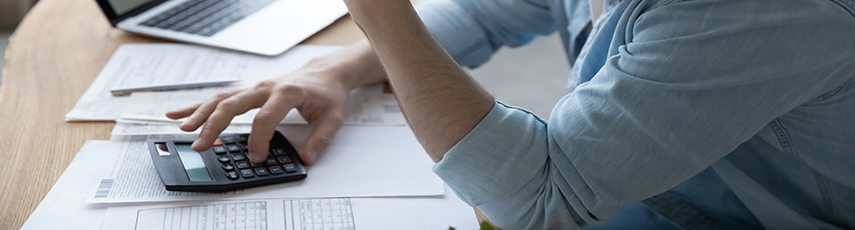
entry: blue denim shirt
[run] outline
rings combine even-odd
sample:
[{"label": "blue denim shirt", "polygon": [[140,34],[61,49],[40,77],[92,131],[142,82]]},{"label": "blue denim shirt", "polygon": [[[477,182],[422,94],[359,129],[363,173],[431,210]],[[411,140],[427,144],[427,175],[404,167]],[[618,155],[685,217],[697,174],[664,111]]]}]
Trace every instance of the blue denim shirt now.
[{"label": "blue denim shirt", "polygon": [[[484,212],[498,227],[510,229],[570,229],[605,221],[618,207],[644,200],[651,208],[689,229],[695,227],[684,215],[708,218],[706,226],[734,226],[777,229],[855,229],[855,83],[851,83],[855,73],[855,0],[634,0],[612,1],[598,20],[589,26],[588,0],[433,0],[417,7],[425,24],[459,64],[474,67],[486,61],[500,46],[522,46],[537,36],[560,32],[572,67],[568,93],[557,103],[548,122],[521,108],[496,103],[487,116],[434,166],[435,173],[445,180],[464,201]],[[667,209],[677,203],[688,211]],[[538,76],[520,76],[536,80]]]}]

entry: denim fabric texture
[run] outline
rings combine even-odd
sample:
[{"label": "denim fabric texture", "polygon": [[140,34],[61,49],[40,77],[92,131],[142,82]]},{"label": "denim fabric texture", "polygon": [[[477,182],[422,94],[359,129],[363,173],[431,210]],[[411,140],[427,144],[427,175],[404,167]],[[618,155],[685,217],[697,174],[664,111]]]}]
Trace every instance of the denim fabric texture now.
[{"label": "denim fabric texture", "polygon": [[[487,116],[433,168],[468,205],[476,206],[502,229],[572,229],[623,220],[609,218],[630,210],[653,211],[681,229],[750,228],[783,229],[855,229],[855,82],[855,0],[611,0],[600,18],[591,23],[587,0],[434,0],[416,6],[427,27],[460,65],[475,67],[488,60],[491,54],[503,46],[521,46],[540,35],[559,32],[572,65],[567,94],[556,105],[548,122],[525,110],[497,102]],[[519,76],[536,80],[538,76]]]}]

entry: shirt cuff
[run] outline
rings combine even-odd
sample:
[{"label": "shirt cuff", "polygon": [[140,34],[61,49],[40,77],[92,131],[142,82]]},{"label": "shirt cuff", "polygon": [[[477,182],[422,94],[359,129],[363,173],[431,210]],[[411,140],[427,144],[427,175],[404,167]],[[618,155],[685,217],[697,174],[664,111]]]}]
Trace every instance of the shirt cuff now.
[{"label": "shirt cuff", "polygon": [[449,0],[430,0],[416,5],[416,9],[421,19],[427,28],[444,49],[455,59],[459,65],[465,66],[473,68],[487,61],[494,51],[487,38],[483,30],[472,15],[458,4]]},{"label": "shirt cuff", "polygon": [[496,102],[490,112],[462,139],[445,154],[442,160],[433,166],[433,171],[450,186],[455,193],[465,202],[471,206],[478,206],[493,199],[505,196],[515,192],[530,182],[535,175],[544,168],[548,153],[546,122],[527,110],[505,105],[500,102]]}]

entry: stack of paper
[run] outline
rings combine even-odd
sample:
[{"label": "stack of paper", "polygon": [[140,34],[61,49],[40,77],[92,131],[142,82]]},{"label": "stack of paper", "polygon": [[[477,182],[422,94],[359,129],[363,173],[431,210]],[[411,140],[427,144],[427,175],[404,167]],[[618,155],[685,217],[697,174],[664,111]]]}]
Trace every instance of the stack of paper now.
[{"label": "stack of paper", "polygon": [[[263,80],[275,78],[294,71],[306,64],[313,58],[335,51],[342,48],[337,46],[298,46],[277,57],[261,57],[238,52],[178,44],[127,44],[120,47],[114,54],[89,88],[65,117],[66,121],[118,121],[112,135],[119,136],[165,134],[183,134],[178,128],[180,121],[171,120],[165,117],[164,113],[203,102],[217,93],[231,91],[250,87]],[[402,126],[406,123],[393,94],[382,94],[382,88],[380,84],[354,90],[351,94],[346,105],[345,125],[371,125]],[[236,83],[226,86],[159,92],[136,92],[128,96],[113,96],[109,89],[118,88],[139,87],[155,84],[188,83],[212,80],[237,80]],[[232,123],[235,127],[228,129],[229,133],[247,132],[258,109],[257,108],[235,118]],[[305,124],[306,122],[296,110],[292,110],[281,123],[286,124]]]},{"label": "stack of paper", "polygon": [[[477,229],[477,221],[471,208],[457,198],[431,170],[432,163],[405,122],[393,95],[382,93],[382,86],[376,85],[354,90],[347,101],[345,124],[314,165],[306,167],[310,175],[305,180],[217,194],[167,191],[154,167],[146,146],[146,139],[193,139],[197,134],[182,132],[177,128],[181,121],[169,120],[162,114],[206,100],[216,93],[249,87],[262,80],[276,77],[295,70],[313,58],[336,50],[341,47],[317,46],[299,46],[279,57],[260,57],[229,51],[175,44],[133,44],[120,47],[72,111],[66,115],[66,120],[113,120],[118,121],[110,141],[87,141],[75,158],[27,222],[22,229],[276,229],[446,229],[450,226],[460,229]],[[231,86],[164,92],[137,92],[125,97],[114,97],[109,92],[110,88],[170,83],[183,83],[214,79],[240,80]],[[291,111],[278,128],[295,146],[303,142],[310,128],[296,111]],[[255,110],[235,118],[225,133],[249,133]]]},{"label": "stack of paper", "polygon": [[[366,165],[396,172],[373,174],[369,179],[342,178],[324,178],[323,175],[340,174],[354,171],[334,170],[335,166],[348,166],[331,159],[337,155],[327,155],[318,162],[331,161],[324,167],[312,166],[309,178],[304,179],[305,190],[299,184],[284,184],[287,188],[275,190],[263,187],[216,195],[165,191],[159,181],[144,178],[157,177],[157,173],[144,164],[122,164],[130,158],[149,158],[148,153],[135,150],[136,141],[86,141],[86,143],[54,186],[22,228],[27,230],[46,229],[112,229],[289,229],[435,229],[446,229],[450,226],[460,229],[478,229],[474,211],[448,190],[438,178],[429,171],[429,161],[426,156],[401,151],[395,159],[381,159],[389,156],[384,154],[368,154],[363,161],[374,161]],[[129,179],[140,185],[126,191],[113,190],[108,199],[95,199],[90,186],[98,184],[106,174],[116,170],[140,175]],[[389,130],[375,130],[370,132],[379,135],[375,138],[357,136],[349,141],[378,141],[382,138],[407,142],[401,137],[395,138],[400,132],[381,133]],[[379,127],[351,127],[357,131]],[[319,195],[305,194],[310,190],[323,192]],[[215,222],[233,224],[216,227]],[[333,141],[338,145],[346,145],[350,142]],[[403,132],[405,127],[388,127]],[[354,155],[367,154],[355,151]],[[329,183],[336,180],[339,184]],[[340,227],[330,228],[333,224]]]}]

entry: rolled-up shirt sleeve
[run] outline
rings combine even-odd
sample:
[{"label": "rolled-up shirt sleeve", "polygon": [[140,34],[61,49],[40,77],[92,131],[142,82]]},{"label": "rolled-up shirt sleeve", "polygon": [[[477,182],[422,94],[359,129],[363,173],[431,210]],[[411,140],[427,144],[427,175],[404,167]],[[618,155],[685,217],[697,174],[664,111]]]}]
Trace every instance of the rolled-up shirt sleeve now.
[{"label": "rolled-up shirt sleeve", "polygon": [[435,38],[460,65],[474,68],[487,61],[497,49],[503,46],[517,47],[526,44],[539,35],[546,35],[555,31],[555,24],[547,4],[542,0],[427,0],[416,5],[416,9],[425,25]]},{"label": "rolled-up shirt sleeve", "polygon": [[[643,1],[624,1],[621,7],[634,7],[645,10],[618,9],[627,13],[616,22],[618,28],[602,67],[588,82],[581,84],[557,103],[548,122],[525,110],[497,103],[475,128],[452,148],[434,167],[434,171],[468,204],[479,207],[498,227],[508,229],[570,229],[581,224],[593,224],[604,220],[617,208],[666,191],[705,169],[749,139],[775,118],[844,84],[855,72],[852,62],[855,52],[838,47],[852,47],[852,18],[841,9],[811,2],[789,1],[774,4],[740,1],[695,1],[645,6]],[[759,13],[753,9],[776,9]]]}]

